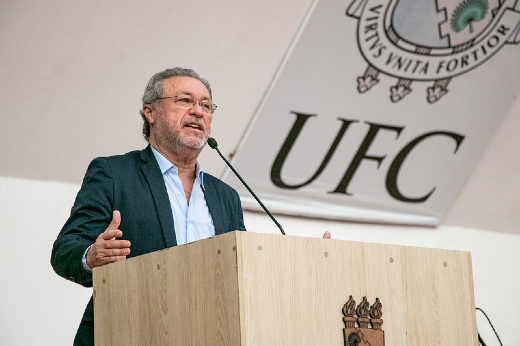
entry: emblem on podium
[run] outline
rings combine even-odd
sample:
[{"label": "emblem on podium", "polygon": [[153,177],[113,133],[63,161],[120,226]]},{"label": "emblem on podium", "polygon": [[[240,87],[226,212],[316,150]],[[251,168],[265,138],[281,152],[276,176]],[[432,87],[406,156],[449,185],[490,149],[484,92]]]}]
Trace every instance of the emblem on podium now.
[{"label": "emblem on podium", "polygon": [[378,297],[371,307],[366,297],[363,298],[360,304],[356,307],[356,303],[352,296],[350,296],[342,311],[345,316],[343,319],[345,323],[344,336],[345,346],[360,346],[364,345],[369,346],[384,346],[384,332],[381,328],[383,323],[382,316],[382,305]]}]

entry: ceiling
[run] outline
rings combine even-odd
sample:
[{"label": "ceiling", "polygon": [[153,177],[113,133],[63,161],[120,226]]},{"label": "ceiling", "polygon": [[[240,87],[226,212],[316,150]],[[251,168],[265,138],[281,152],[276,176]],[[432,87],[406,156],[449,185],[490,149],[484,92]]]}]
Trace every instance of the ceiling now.
[{"label": "ceiling", "polygon": [[[312,0],[214,1],[179,2],[175,1],[78,1],[50,0],[45,2],[21,1],[0,3],[0,97],[2,108],[0,119],[3,131],[0,140],[1,155],[0,176],[79,184],[90,160],[95,157],[122,153],[145,147],[146,143],[141,135],[140,100],[146,83],[153,74],[165,68],[179,66],[193,69],[211,82],[215,101],[219,107],[214,117],[212,132],[224,154],[231,154],[236,148],[311,4]],[[520,101],[518,97],[445,219],[444,224],[520,234],[520,154]],[[200,158],[206,171],[218,176],[222,174],[225,165],[215,153],[205,148]]]}]

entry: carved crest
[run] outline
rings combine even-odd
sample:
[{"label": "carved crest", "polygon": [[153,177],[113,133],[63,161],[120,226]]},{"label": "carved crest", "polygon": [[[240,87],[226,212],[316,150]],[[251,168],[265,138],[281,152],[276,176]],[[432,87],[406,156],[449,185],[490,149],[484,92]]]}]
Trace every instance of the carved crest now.
[{"label": "carved crest", "polygon": [[344,333],[345,346],[359,346],[363,345],[372,346],[384,346],[384,332],[381,328],[383,323],[382,316],[382,305],[378,297],[371,307],[365,295],[360,304],[356,306],[356,302],[351,295],[342,310],[345,317],[343,319],[345,324]]}]

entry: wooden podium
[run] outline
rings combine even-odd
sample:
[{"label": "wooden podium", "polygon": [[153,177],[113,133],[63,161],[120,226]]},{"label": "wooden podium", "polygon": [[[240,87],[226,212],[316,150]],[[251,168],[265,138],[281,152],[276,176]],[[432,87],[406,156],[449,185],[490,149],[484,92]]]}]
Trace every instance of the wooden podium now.
[{"label": "wooden podium", "polygon": [[[299,346],[368,345],[402,346],[439,345],[478,345],[470,252],[466,252],[278,235],[241,232],[232,232],[211,238],[129,259],[94,269],[95,336],[96,346],[165,345]],[[347,306],[354,301],[358,309],[379,301],[383,308],[373,316],[352,315]],[[384,335],[384,342],[368,340],[368,336],[378,328],[378,335]],[[348,323],[355,328],[345,328]],[[374,321],[380,321],[379,328]]]}]

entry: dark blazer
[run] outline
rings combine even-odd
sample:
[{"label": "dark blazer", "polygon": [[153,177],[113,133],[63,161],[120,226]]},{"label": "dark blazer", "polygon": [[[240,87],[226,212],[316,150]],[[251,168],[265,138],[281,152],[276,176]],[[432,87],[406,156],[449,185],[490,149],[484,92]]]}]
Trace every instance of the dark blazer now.
[{"label": "dark blazer", "polygon": [[[87,287],[92,287],[92,275],[83,270],[82,259],[85,251],[109,225],[114,210],[119,210],[121,214],[121,223],[119,228],[123,233],[123,238],[131,242],[131,252],[128,258],[148,253],[177,245],[172,212],[165,184],[158,164],[149,145],[143,151],[134,151],[123,155],[93,159],[89,166],[69,217],[54,243],[51,258],[51,264],[58,275]],[[245,230],[240,200],[237,191],[211,175],[204,173],[204,194],[215,228],[216,235],[236,230]],[[93,305],[91,299],[84,313],[82,322],[93,321]]]}]

